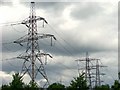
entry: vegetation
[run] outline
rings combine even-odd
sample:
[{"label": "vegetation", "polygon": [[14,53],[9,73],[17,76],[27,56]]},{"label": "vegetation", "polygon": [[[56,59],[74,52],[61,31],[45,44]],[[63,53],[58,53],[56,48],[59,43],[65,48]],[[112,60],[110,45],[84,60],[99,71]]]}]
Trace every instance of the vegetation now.
[{"label": "vegetation", "polygon": [[93,87],[95,88],[92,90],[110,90],[110,86],[108,85],[102,85],[100,86]]},{"label": "vegetation", "polygon": [[2,90],[9,90],[7,89],[11,90],[15,90],[18,89],[22,88],[20,89],[24,88],[24,85],[22,77],[18,74],[20,73],[17,73],[13,75],[13,79],[11,83],[8,84],[10,85],[2,85]]},{"label": "vegetation", "polygon": [[[69,90],[89,90],[88,85],[87,87],[87,83],[84,77],[84,74],[80,75],[80,76],[75,78],[72,80],[71,81],[69,86],[67,88],[65,85],[58,83],[54,83],[48,86],[48,90],[66,90],[64,89]],[[26,84],[24,83],[22,77],[18,74],[20,73],[17,73],[12,76],[13,78],[13,80],[7,85],[2,85],[1,90],[39,90],[37,83],[32,83],[31,80],[29,84]],[[120,90],[120,82],[117,80],[116,79],[111,87],[108,85],[103,85],[94,87],[93,90]],[[119,76],[120,78],[120,74],[119,72]]]},{"label": "vegetation", "polygon": [[58,89],[56,90],[60,89],[58,90],[65,89],[65,86],[59,83],[54,83],[50,85],[49,84],[48,90],[55,90]]},{"label": "vegetation", "polygon": [[74,78],[74,80],[72,80],[69,87],[67,88],[70,89],[75,89],[79,88],[80,90],[84,90],[82,89],[87,90],[88,90],[87,82],[86,81],[84,77],[84,74],[83,74],[78,77]]},{"label": "vegetation", "polygon": [[12,82],[9,83],[9,85],[2,85],[1,89],[4,90],[17,90],[30,89],[28,88],[33,89],[34,88],[35,89],[36,88],[37,90],[38,87],[36,83],[34,83],[30,82],[28,85],[23,82],[22,76],[19,75],[19,73],[17,73],[12,76],[13,78]]}]

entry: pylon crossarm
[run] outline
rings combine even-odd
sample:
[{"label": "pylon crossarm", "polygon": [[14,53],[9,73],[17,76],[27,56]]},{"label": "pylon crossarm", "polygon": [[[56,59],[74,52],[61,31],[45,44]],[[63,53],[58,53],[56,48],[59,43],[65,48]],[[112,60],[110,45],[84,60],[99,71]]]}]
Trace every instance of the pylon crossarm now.
[{"label": "pylon crossarm", "polygon": [[31,17],[27,18],[21,22],[9,24],[12,25],[16,25],[23,24],[27,26],[29,29],[29,25],[28,24],[32,21],[34,20],[35,21],[39,20],[40,22],[41,20],[44,21],[47,25],[48,23],[45,19],[45,18],[39,16],[35,16],[35,18],[29,18]]},{"label": "pylon crossarm", "polygon": [[104,73],[100,73],[100,75],[107,75]]},{"label": "pylon crossarm", "polygon": [[87,61],[84,59],[77,59],[79,60],[74,60],[77,61]]},{"label": "pylon crossarm", "polygon": [[49,58],[54,58],[49,54],[43,53],[37,54],[38,57],[47,56],[51,57]]},{"label": "pylon crossarm", "polygon": [[[40,59],[41,57],[45,57],[45,62],[44,63],[46,65],[47,64],[47,56],[49,56],[50,58],[54,58],[50,54],[42,53],[36,55],[37,58],[38,58],[38,60],[41,62],[41,59]],[[43,64],[42,62],[41,64]],[[39,57],[40,57],[40,58]]]},{"label": "pylon crossarm", "polygon": [[[23,43],[27,42],[31,40],[32,42],[33,38],[35,40],[46,38],[52,38],[50,39],[54,38],[52,39],[56,40],[55,36],[51,34],[41,34],[43,35],[39,35],[36,37],[28,37],[26,34],[25,36],[18,39],[13,42],[14,43],[21,44],[19,45],[23,46],[22,42]],[[52,41],[51,42],[52,44]]]},{"label": "pylon crossarm", "polygon": [[31,21],[35,21],[40,20],[41,22],[41,20],[45,22],[47,25],[48,23],[45,19],[45,18],[38,16],[33,17],[35,18],[30,18],[30,17],[22,21],[21,24],[25,24],[29,29],[29,25],[28,25]]},{"label": "pylon crossarm", "polygon": [[25,54],[27,55],[20,54],[20,55],[15,58],[22,59],[23,59],[25,64],[26,61],[29,61],[30,56],[31,58],[30,54]]},{"label": "pylon crossarm", "polygon": [[100,65],[100,67],[108,67],[106,66]]},{"label": "pylon crossarm", "polygon": [[45,19],[45,18],[38,16],[36,16],[36,20],[43,20],[47,25],[48,23]]},{"label": "pylon crossarm", "polygon": [[54,35],[50,34],[42,34],[40,35],[39,33],[38,38],[42,39],[43,38],[54,38],[52,39],[57,40]]},{"label": "pylon crossarm", "polygon": [[95,60],[96,61],[97,60],[101,60],[99,59],[94,58],[90,58],[88,59],[92,61]]},{"label": "pylon crossarm", "polygon": [[14,43],[21,44],[19,45],[23,46],[22,43],[22,42],[26,42],[28,38],[28,36],[26,35],[12,42]]},{"label": "pylon crossarm", "polygon": [[[23,60],[30,61],[28,60],[30,57],[30,55],[24,55],[16,57],[16,58],[20,59],[25,59]],[[51,58],[54,58],[49,54],[43,53],[39,53],[41,54],[33,55],[37,57],[48,56]]]}]

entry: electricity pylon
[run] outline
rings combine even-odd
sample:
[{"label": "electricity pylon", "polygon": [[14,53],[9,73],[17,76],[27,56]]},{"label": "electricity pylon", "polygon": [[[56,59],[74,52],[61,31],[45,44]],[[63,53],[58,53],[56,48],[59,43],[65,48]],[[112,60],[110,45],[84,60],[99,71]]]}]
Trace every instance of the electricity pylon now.
[{"label": "electricity pylon", "polygon": [[92,78],[91,72],[92,68],[90,64],[92,60],[93,61],[97,59],[89,58],[88,52],[86,52],[86,58],[84,59],[79,59],[75,61],[78,61],[78,63],[81,62],[85,62],[85,68],[79,68],[78,72],[79,70],[83,70],[81,71],[85,73],[85,78],[90,89],[92,89],[92,82],[91,78]]},{"label": "electricity pylon", "polygon": [[[85,73],[85,78],[88,84],[90,90],[92,90],[92,86],[93,88],[92,83],[93,82],[95,82],[95,86],[99,86],[102,84],[100,83],[104,81],[101,80],[101,75],[105,75],[105,74],[100,72],[100,68],[103,67],[107,67],[99,64],[100,59],[93,58],[89,58],[88,51],[86,54],[86,58],[84,59],[80,59],[76,60],[78,63],[78,73],[81,74]],[[85,66],[82,68],[81,69],[80,62],[81,62],[85,61],[83,62],[85,62]],[[94,69],[95,71],[96,72],[93,71]]]},{"label": "electricity pylon", "polygon": [[48,23],[43,17],[37,16],[36,17],[35,8],[35,2],[31,2],[30,13],[29,17],[21,22],[20,24],[24,24],[28,29],[28,32],[26,36],[22,37],[15,41],[13,42],[19,44],[22,46],[23,46],[23,43],[26,43],[27,47],[25,53],[18,56],[17,58],[21,59],[25,59],[24,60],[22,68],[22,72],[21,75],[23,76],[27,73],[28,73],[31,79],[32,83],[34,83],[37,75],[39,72],[41,76],[42,74],[42,76],[46,81],[45,85],[48,85],[49,83],[48,78],[45,71],[44,64],[42,58],[45,57],[49,56],[51,58],[53,57],[49,54],[48,54],[41,52],[41,49],[40,51],[38,40],[41,39],[47,38],[51,38],[51,42],[52,44],[52,39],[56,40],[57,39],[53,36],[55,35],[47,34],[38,34],[37,27],[37,21],[44,21],[42,22],[48,24]]},{"label": "electricity pylon", "polygon": [[92,66],[93,69],[95,69],[95,73],[92,73],[92,75],[95,75],[95,81],[94,79],[95,85],[96,86],[101,86],[101,82],[105,82],[101,80],[101,76],[104,75],[105,75],[105,73],[101,73],[100,70],[101,67],[108,67],[106,66],[101,65],[99,64],[99,60],[100,59],[96,60],[96,65]]}]

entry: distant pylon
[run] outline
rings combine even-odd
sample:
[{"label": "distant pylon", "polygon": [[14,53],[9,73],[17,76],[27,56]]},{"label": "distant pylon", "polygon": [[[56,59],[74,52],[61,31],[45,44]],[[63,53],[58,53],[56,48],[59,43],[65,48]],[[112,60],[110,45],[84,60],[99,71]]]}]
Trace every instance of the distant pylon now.
[{"label": "distant pylon", "polygon": [[[79,73],[85,73],[85,78],[90,89],[92,89],[92,82],[91,78],[92,78],[91,72],[92,68],[90,64],[92,63],[90,62],[96,60],[97,59],[89,58],[88,52],[86,52],[86,56],[85,59],[81,59],[75,60],[79,62],[77,63],[80,64],[80,62],[85,62],[85,66],[83,68],[79,68],[78,66],[78,71]],[[81,71],[79,72],[79,71],[80,69]],[[81,65],[77,65],[79,66]]]},{"label": "distant pylon", "polygon": [[[102,84],[100,83],[104,81],[101,80],[101,75],[105,75],[105,74],[100,72],[100,68],[103,67],[108,67],[106,66],[100,65],[100,59],[93,58],[89,58],[88,52],[86,52],[86,58],[84,59],[80,59],[76,60],[78,63],[78,74],[80,75],[84,73],[85,73],[85,78],[89,87],[90,90],[92,90],[93,84],[95,84],[95,86],[99,86]],[[84,62],[86,63],[81,63]],[[96,83],[93,83],[94,82]]]},{"label": "distant pylon", "polygon": [[46,85],[50,84],[49,83],[48,78],[45,71],[44,64],[42,59],[43,57],[47,57],[48,56],[52,58],[53,57],[49,54],[45,53],[40,50],[38,40],[41,39],[47,38],[51,38],[51,44],[52,42],[52,38],[56,40],[57,39],[53,36],[55,35],[47,34],[38,34],[37,29],[37,21],[42,21],[47,24],[49,23],[43,18],[44,17],[36,16],[35,9],[35,2],[31,2],[30,13],[29,17],[21,22],[21,24],[24,24],[28,29],[28,34],[26,36],[22,37],[15,41],[13,42],[19,44],[22,46],[24,45],[22,44],[26,42],[27,46],[25,53],[18,56],[17,58],[21,59],[25,59],[24,60],[22,68],[22,72],[21,75],[24,76],[27,72],[31,78],[32,83],[34,83],[37,75],[39,72],[40,74],[46,81],[45,85],[43,87]]},{"label": "distant pylon", "polygon": [[95,69],[95,73],[92,73],[92,75],[95,75],[95,79],[94,83],[95,81],[95,86],[101,86],[101,82],[103,82],[101,79],[101,75],[105,75],[105,73],[101,73],[100,70],[101,67],[108,67],[106,66],[100,65],[99,63],[99,59],[96,60],[96,65],[92,66],[93,69]]}]

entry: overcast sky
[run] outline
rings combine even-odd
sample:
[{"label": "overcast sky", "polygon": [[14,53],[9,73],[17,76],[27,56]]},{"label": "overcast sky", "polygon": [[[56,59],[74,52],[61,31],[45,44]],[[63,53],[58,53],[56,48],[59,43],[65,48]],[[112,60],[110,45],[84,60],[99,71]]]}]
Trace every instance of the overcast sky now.
[{"label": "overcast sky", "polygon": [[[36,5],[36,15],[39,16],[43,17],[48,21],[48,25],[45,25],[45,28],[42,28],[42,23],[38,22],[38,32],[41,33],[50,33],[54,35],[57,39],[58,40],[54,42],[52,48],[50,45],[50,39],[41,40],[39,41],[40,47],[40,49],[51,54],[53,57],[53,59],[48,59],[47,65],[45,65],[47,75],[51,83],[56,82],[62,80],[62,83],[68,85],[72,79],[78,75],[77,68],[77,62],[74,60],[85,57],[85,53],[88,52],[91,58],[99,58],[103,64],[104,65],[108,66],[106,69],[102,68],[102,72],[107,73],[105,74],[107,75],[102,78],[105,82],[103,83],[112,84],[113,80],[117,79],[118,67],[118,3],[116,2],[101,2],[95,1],[93,2],[37,2]],[[19,0],[13,1],[15,0],[11,0],[11,2],[4,2],[0,1],[0,31],[2,36],[2,40],[0,40],[4,43],[11,42],[27,34],[27,29],[25,25],[19,25],[11,26],[10,23],[12,22],[16,22],[21,21],[25,19],[29,16],[30,7],[30,3],[26,2],[19,2]],[[22,64],[22,60],[13,59],[15,60],[6,61],[2,61],[2,71],[0,71],[0,78],[2,78],[4,84],[10,82],[13,72],[17,72],[21,70]],[[17,56],[25,51],[25,47],[20,47],[22,46],[15,44],[12,43],[8,44],[2,44],[2,56],[3,60]],[[28,74],[27,76],[26,74],[24,81],[28,82],[29,78]],[[41,83],[45,81],[42,79],[36,80]]]}]

